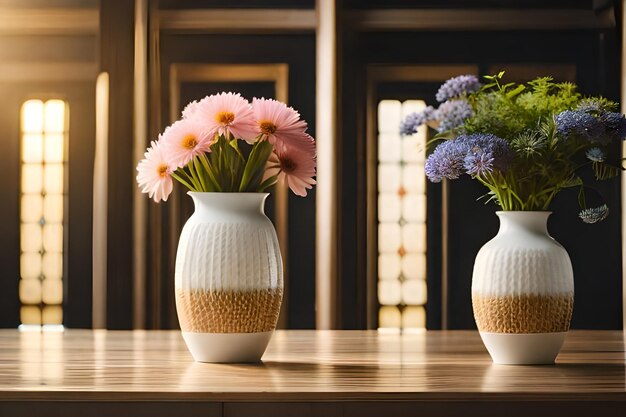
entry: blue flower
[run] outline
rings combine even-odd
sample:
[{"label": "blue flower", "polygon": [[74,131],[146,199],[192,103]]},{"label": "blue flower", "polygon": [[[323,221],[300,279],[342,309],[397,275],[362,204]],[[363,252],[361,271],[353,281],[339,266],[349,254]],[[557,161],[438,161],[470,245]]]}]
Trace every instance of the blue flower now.
[{"label": "blue flower", "polygon": [[609,207],[605,204],[598,207],[586,209],[582,210],[579,215],[583,222],[590,224],[596,223],[601,221],[607,218],[609,214]]},{"label": "blue flower", "polygon": [[437,129],[440,132],[449,131],[462,125],[467,118],[471,117],[474,113],[471,105],[465,100],[450,100],[441,104],[437,110],[436,116],[440,123]]},{"label": "blue flower", "polygon": [[599,148],[598,147],[594,147],[587,150],[586,155],[589,160],[595,162],[604,162],[605,158],[604,152]]},{"label": "blue flower", "polygon": [[458,98],[466,94],[478,91],[482,87],[477,77],[472,75],[462,75],[460,76],[454,77],[446,81],[439,89],[436,95],[437,101],[444,102],[450,99]]},{"label": "blue flower", "polygon": [[597,118],[586,112],[581,110],[566,110],[556,115],[555,120],[557,127],[557,132],[563,137],[567,139],[574,137],[579,137],[587,140],[591,142],[596,142],[603,132],[603,126]]},{"label": "blue flower", "polygon": [[626,136],[626,119],[623,114],[615,112],[602,112],[599,118],[603,125],[605,130],[604,134],[596,141],[605,145],[614,140],[623,140]]},{"label": "blue flower", "polygon": [[476,151],[470,151],[464,160],[464,168],[469,175],[476,176],[481,176],[493,172],[493,166],[494,158],[491,152],[486,152],[482,150]]},{"label": "blue flower", "polygon": [[626,136],[626,119],[624,115],[620,113],[607,111],[603,110],[600,102],[592,100],[587,100],[578,105],[579,110],[567,110],[562,112],[555,117],[558,133],[565,138],[575,137],[584,139],[592,143],[606,145],[615,140],[623,140]]},{"label": "blue flower", "polygon": [[458,178],[464,171],[473,176],[483,175],[495,169],[503,171],[507,168],[511,158],[511,152],[507,142],[503,139],[491,134],[474,134],[470,135],[463,135],[451,140],[446,141],[439,145],[427,159],[425,165],[425,173],[431,182],[440,182],[443,178],[452,179]]},{"label": "blue flower", "polygon": [[430,154],[425,163],[425,173],[431,182],[440,182],[443,178],[454,179],[458,178],[463,172],[463,163],[468,151],[467,144],[462,143],[455,139],[448,140],[438,145],[431,155]]},{"label": "blue flower", "polygon": [[507,141],[493,134],[471,134],[473,135],[462,136],[458,138],[467,142],[470,152],[475,153],[489,153],[493,158],[493,167],[501,171],[506,171],[513,156],[509,145]]},{"label": "blue flower", "polygon": [[401,135],[409,136],[416,133],[418,128],[423,124],[436,118],[436,110],[431,106],[429,106],[420,112],[415,112],[410,114],[401,122],[400,127],[400,131]]}]

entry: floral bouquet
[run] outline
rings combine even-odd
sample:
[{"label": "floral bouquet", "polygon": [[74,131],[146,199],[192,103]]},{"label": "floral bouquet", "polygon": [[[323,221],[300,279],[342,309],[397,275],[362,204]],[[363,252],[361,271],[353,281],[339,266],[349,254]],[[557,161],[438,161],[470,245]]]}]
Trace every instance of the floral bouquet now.
[{"label": "floral bouquet", "polygon": [[610,146],[626,137],[626,120],[623,114],[616,112],[618,105],[602,97],[583,97],[572,83],[554,83],[550,77],[538,78],[525,84],[502,83],[504,71],[497,75],[485,77],[487,83],[483,86],[475,76],[463,75],[448,80],[439,89],[435,99],[441,103],[437,109],[430,106],[420,112],[407,116],[400,126],[402,135],[412,135],[420,125],[426,124],[438,131],[432,141],[440,142],[426,160],[425,173],[432,182],[439,182],[443,179],[455,179],[466,173],[488,188],[487,201],[494,200],[504,211],[546,211],[557,193],[567,188],[579,187],[578,200],[581,208],[580,217],[585,223],[595,223],[608,217],[608,207],[604,204],[587,209],[586,196],[590,193],[599,194],[585,183],[584,169],[591,170],[596,180],[604,180],[617,176],[621,169],[621,159],[610,159],[608,150]]},{"label": "floral bouquet", "polygon": [[254,98],[252,103],[238,95],[230,92],[209,96],[189,104],[182,113],[182,118],[166,128],[157,141],[153,141],[137,167],[137,181],[143,193],[147,193],[155,202],[166,201],[172,191],[174,178],[193,192],[263,192],[278,182],[285,182],[296,195],[305,196],[315,182],[316,154],[315,140],[306,132],[307,124],[294,109],[281,102],[272,99]]}]

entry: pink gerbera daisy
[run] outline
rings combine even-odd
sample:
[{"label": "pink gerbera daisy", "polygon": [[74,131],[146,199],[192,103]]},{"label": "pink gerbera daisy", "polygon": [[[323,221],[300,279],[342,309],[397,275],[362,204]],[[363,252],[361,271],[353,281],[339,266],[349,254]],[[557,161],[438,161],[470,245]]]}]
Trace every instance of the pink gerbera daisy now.
[{"label": "pink gerbera daisy", "polygon": [[137,167],[138,174],[136,178],[142,192],[147,193],[155,202],[166,201],[172,191],[173,185],[171,174],[173,169],[164,157],[160,143],[153,141],[145,154],[145,159],[141,160]]},{"label": "pink gerbera daisy", "polygon": [[191,118],[197,109],[198,103],[198,101],[194,100],[186,105],[186,106],[182,112],[182,118],[184,119]]},{"label": "pink gerbera daisy", "polygon": [[178,168],[186,165],[196,156],[202,153],[210,152],[210,147],[214,142],[214,136],[207,132],[207,128],[204,125],[193,119],[185,119],[176,122],[166,129],[161,136],[162,150],[166,158],[170,164]]},{"label": "pink gerbera daisy", "polygon": [[224,135],[228,138],[232,137],[245,140],[250,143],[254,143],[256,139],[257,135],[255,128],[254,117],[250,103],[238,94],[228,92],[205,97],[196,104],[191,105],[187,107],[182,115],[188,120],[194,120],[206,127],[207,132],[213,136],[216,134]]},{"label": "pink gerbera daisy", "polygon": [[307,123],[300,119],[300,114],[292,108],[281,102],[271,99],[259,98],[254,98],[252,104],[256,125],[257,133],[261,135],[274,145],[279,146],[292,145],[302,141],[306,142],[306,135]]},{"label": "pink gerbera daisy", "polygon": [[316,182],[314,178],[316,171],[316,155],[315,140],[307,134],[305,140],[300,142],[297,146],[285,144],[284,146],[276,147],[273,152],[268,161],[265,177],[268,178],[272,176],[277,175],[279,183],[287,183],[289,187],[295,194],[303,197],[307,195],[307,189],[311,189]]}]

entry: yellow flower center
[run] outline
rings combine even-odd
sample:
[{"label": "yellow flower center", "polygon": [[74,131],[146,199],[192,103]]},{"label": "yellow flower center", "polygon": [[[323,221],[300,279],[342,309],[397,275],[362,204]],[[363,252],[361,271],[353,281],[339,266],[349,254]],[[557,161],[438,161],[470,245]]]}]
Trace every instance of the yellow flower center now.
[{"label": "yellow flower center", "polygon": [[235,119],[235,117],[234,113],[226,111],[221,111],[223,112],[219,112],[216,116],[216,121],[219,123],[223,125],[228,125],[232,123]]},{"label": "yellow flower center", "polygon": [[195,148],[197,144],[196,136],[192,134],[188,134],[183,137],[183,138],[181,142],[182,146],[187,149],[191,150]]},{"label": "yellow flower center", "polygon": [[280,162],[281,166],[281,170],[284,172],[290,173],[295,171],[297,167],[296,163],[292,160],[287,158],[283,159],[282,158]]},{"label": "yellow flower center", "polygon": [[168,168],[166,164],[162,163],[164,164],[159,165],[157,169],[158,175],[162,178],[166,177]]},{"label": "yellow flower center", "polygon": [[260,121],[259,123],[261,132],[266,135],[270,135],[275,133],[277,129],[276,125],[270,121]]}]

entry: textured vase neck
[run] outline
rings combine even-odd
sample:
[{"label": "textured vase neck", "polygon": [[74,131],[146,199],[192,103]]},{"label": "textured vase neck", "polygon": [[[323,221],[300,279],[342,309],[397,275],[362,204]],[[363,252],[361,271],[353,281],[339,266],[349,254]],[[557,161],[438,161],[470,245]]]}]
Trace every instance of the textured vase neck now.
[{"label": "textured vase neck", "polygon": [[539,234],[548,234],[547,227],[547,221],[552,212],[545,211],[498,211],[496,213],[500,220],[500,225],[499,234],[504,234],[510,232],[522,231]]},{"label": "textured vase neck", "polygon": [[220,213],[229,216],[264,214],[264,203],[269,194],[267,193],[234,193],[212,192],[188,192],[194,201],[195,209],[195,214],[204,215],[213,215]]}]

